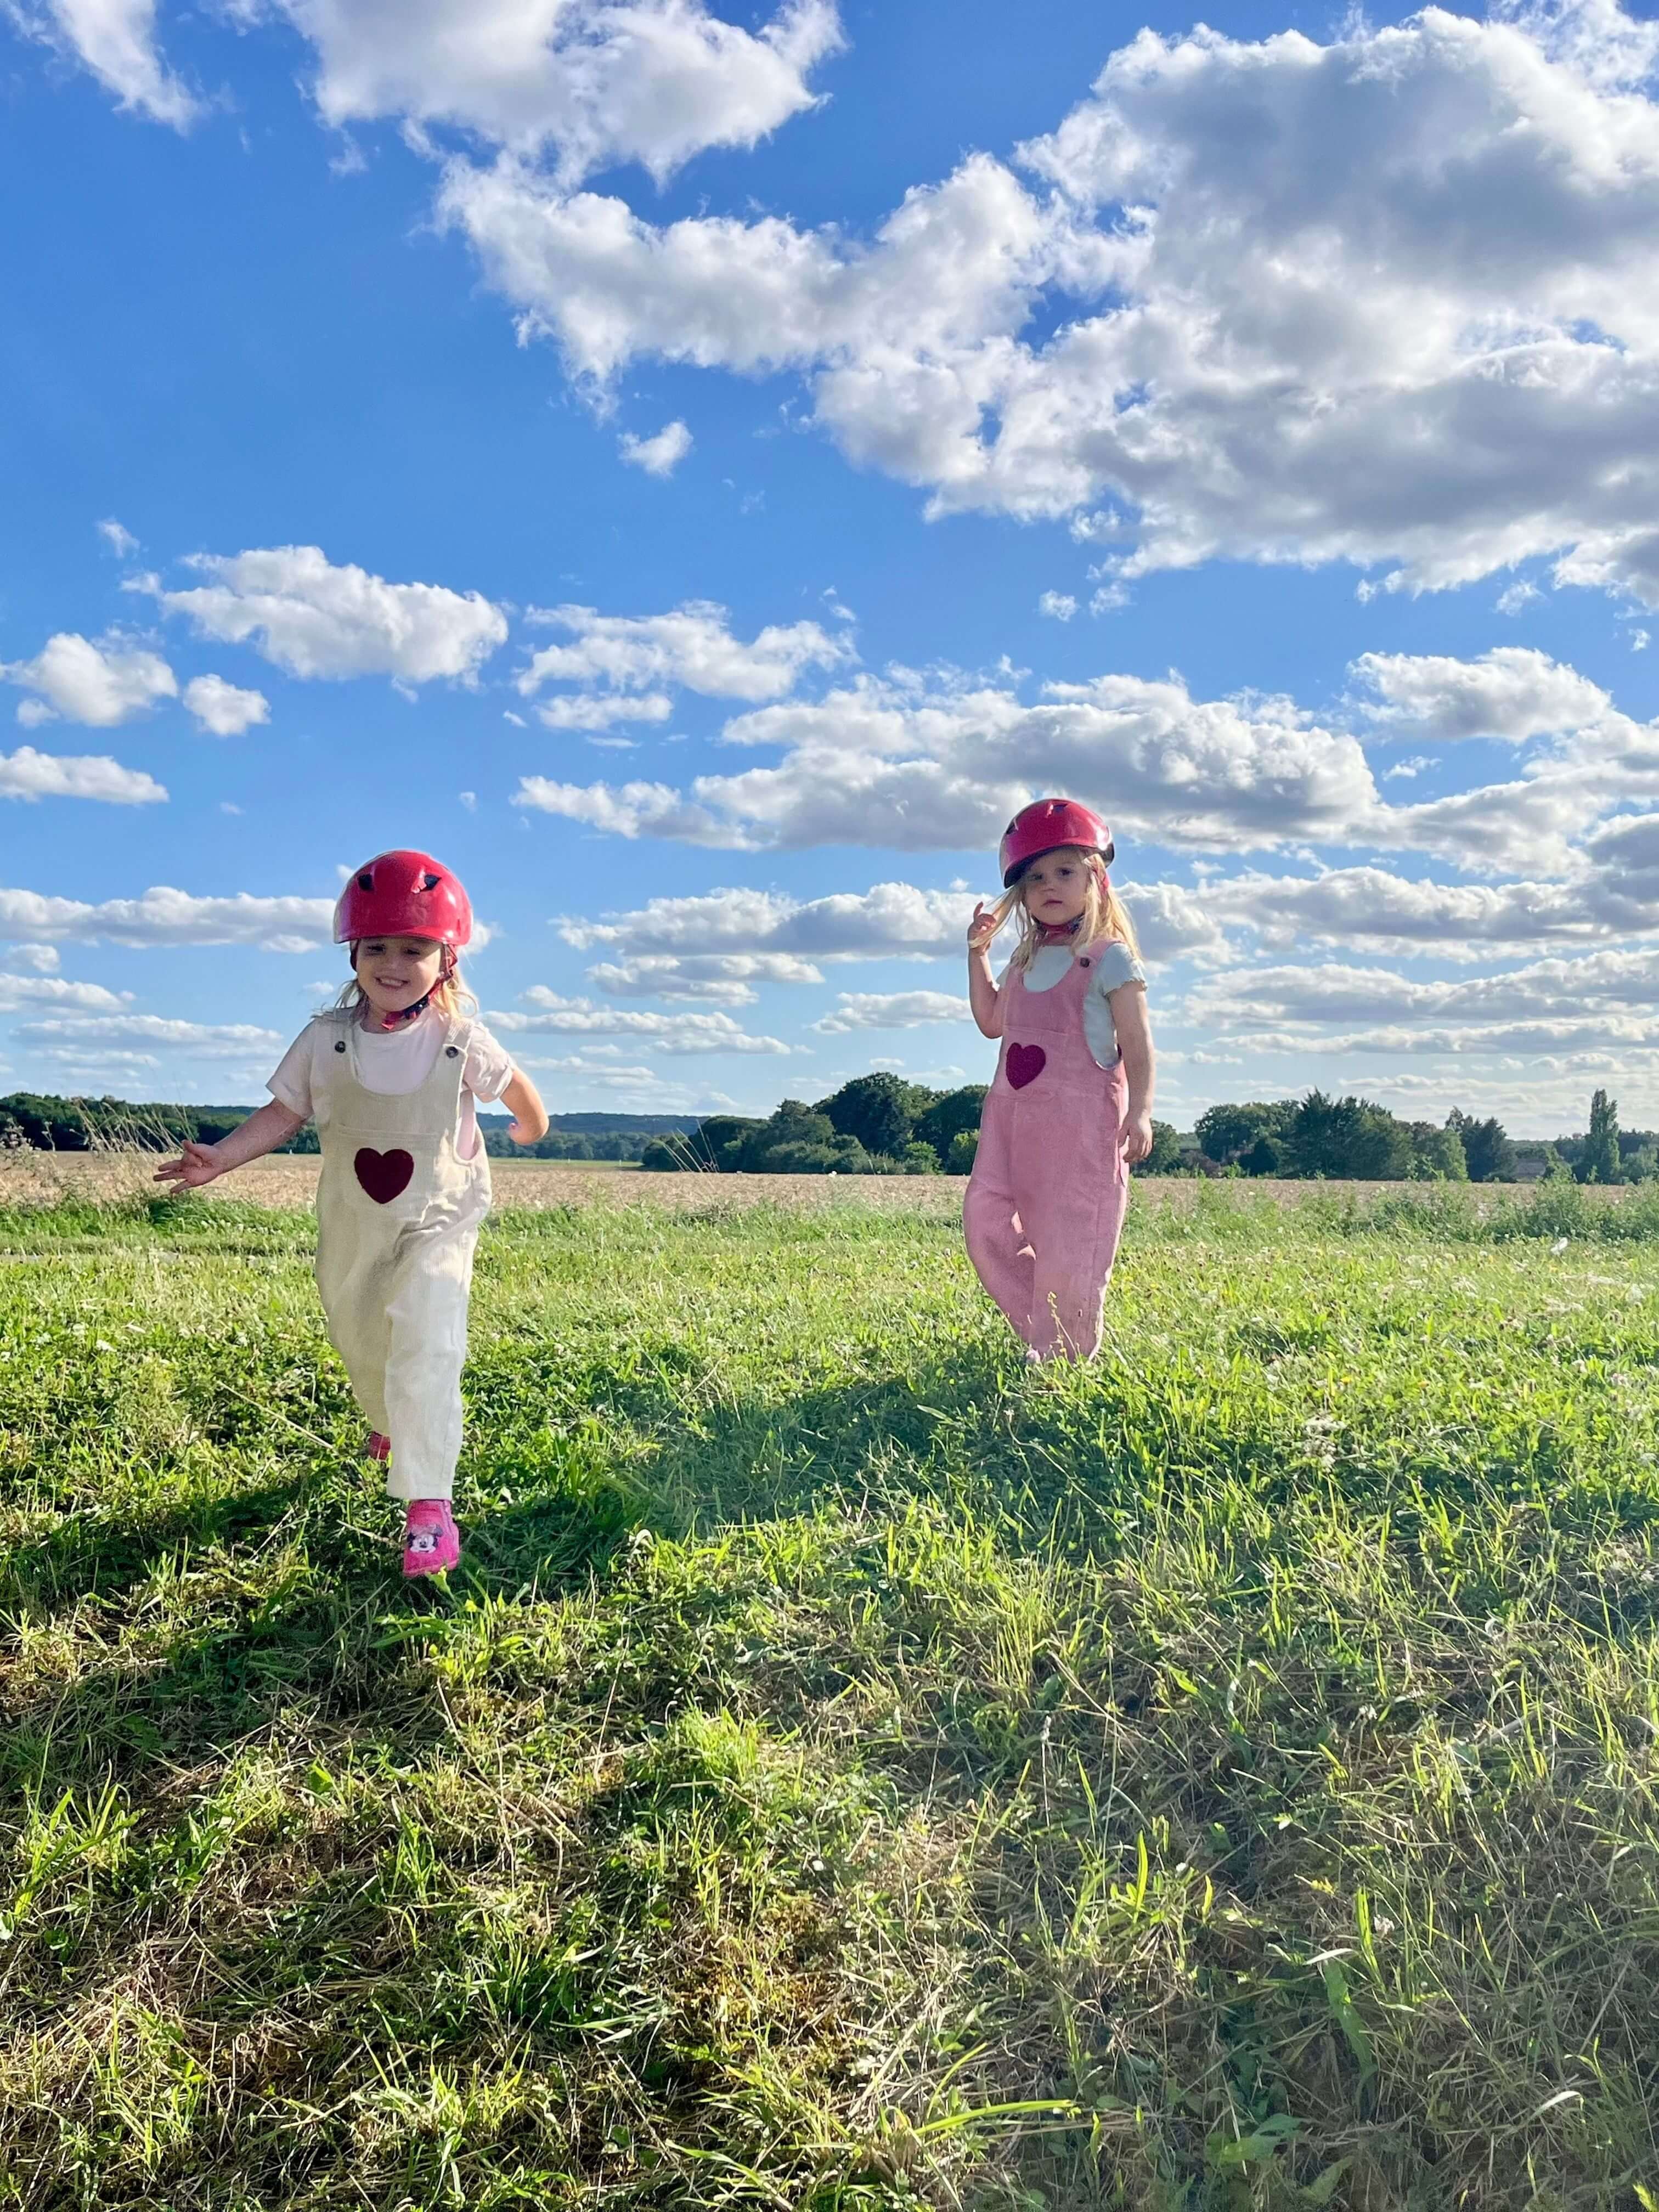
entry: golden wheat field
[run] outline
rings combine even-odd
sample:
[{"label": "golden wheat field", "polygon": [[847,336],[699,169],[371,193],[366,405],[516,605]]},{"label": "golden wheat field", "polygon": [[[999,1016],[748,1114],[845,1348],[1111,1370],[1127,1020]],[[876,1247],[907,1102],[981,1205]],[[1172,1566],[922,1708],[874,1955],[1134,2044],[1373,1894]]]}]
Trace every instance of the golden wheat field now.
[{"label": "golden wheat field", "polygon": [[[945,1176],[838,1177],[834,1176],[656,1174],[641,1172],[630,1164],[499,1159],[491,1162],[497,1208],[543,1208],[647,1204],[675,1211],[767,1205],[794,1209],[849,1204],[928,1216],[957,1212],[966,1179]],[[37,1205],[88,1200],[101,1202],[140,1195],[153,1184],[156,1156],[145,1153],[62,1154],[25,1152],[0,1158],[0,1203]],[[311,1205],[321,1164],[317,1156],[270,1156],[226,1177],[200,1194],[205,1202],[236,1201],[283,1210]],[[1229,1188],[1285,1206],[1335,1195],[1362,1206],[1388,1193],[1421,1190],[1425,1186],[1364,1182],[1326,1182],[1265,1179],[1229,1183]],[[1190,1209],[1203,1182],[1199,1177],[1137,1178],[1136,1203]],[[1496,1203],[1529,1202],[1536,1185],[1456,1186],[1460,1197],[1480,1211]],[[1584,1194],[1592,1203],[1619,1204],[1629,1195],[1628,1187],[1589,1188]]]}]

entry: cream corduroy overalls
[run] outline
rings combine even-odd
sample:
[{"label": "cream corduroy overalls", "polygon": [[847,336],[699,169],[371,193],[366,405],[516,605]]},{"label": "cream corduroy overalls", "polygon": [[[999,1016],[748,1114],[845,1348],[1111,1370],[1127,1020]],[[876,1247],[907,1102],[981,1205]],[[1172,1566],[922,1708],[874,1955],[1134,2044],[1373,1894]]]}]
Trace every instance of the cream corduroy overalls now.
[{"label": "cream corduroy overalls", "polygon": [[387,1492],[402,1499],[450,1497],[462,1436],[461,1374],[466,1353],[470,1285],[478,1230],[491,1201],[490,1174],[482,1145],[471,1159],[459,1155],[458,1135],[470,1024],[452,1021],[428,1078],[411,1093],[392,1095],[369,1091],[361,1082],[356,1016],[341,1012],[318,1018],[326,1025],[321,1049],[313,1054],[313,1106],[321,1148],[316,1279],[331,1338],[368,1425],[390,1438]]}]

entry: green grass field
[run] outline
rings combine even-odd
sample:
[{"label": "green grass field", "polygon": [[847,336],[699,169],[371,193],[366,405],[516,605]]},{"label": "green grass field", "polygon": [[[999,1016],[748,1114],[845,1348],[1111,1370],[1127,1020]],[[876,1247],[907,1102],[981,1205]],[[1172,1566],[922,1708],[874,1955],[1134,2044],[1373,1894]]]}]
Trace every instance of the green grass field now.
[{"label": "green grass field", "polygon": [[1097,1365],[1030,1372],[972,1279],[951,1221],[845,1207],[669,1215],[608,1206],[498,1217],[480,1250],[462,1498],[468,1562],[447,1590],[410,1590],[312,1291],[305,1217],[175,1201],[0,1215],[0,2208],[1654,2208],[1659,2204],[1658,1217],[1644,1201],[1598,1214],[1553,1188],[1479,1223],[1452,1204],[1316,1201],[1295,1216],[1219,1194],[1132,1219]]}]

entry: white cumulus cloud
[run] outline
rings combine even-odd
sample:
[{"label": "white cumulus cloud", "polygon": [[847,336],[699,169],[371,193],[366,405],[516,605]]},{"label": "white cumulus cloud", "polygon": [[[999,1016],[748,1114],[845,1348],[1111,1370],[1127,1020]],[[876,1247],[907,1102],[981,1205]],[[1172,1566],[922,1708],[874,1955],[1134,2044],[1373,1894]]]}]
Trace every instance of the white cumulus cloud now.
[{"label": "white cumulus cloud", "polygon": [[251,726],[269,721],[269,702],[258,690],[237,687],[217,675],[210,674],[191,679],[185,687],[183,699],[186,708],[203,727],[215,736],[228,737],[240,734]]},{"label": "white cumulus cloud", "polygon": [[658,724],[667,720],[672,711],[672,700],[664,693],[563,694],[538,703],[537,716],[549,728],[592,732],[623,724]]},{"label": "white cumulus cloud", "polygon": [[1171,39],[1146,30],[1111,56],[1087,97],[1006,161],[976,152],[942,183],[915,188],[870,238],[716,212],[653,225],[619,197],[580,191],[513,155],[447,168],[439,212],[465,232],[526,332],[552,337],[575,377],[602,387],[641,356],[743,374],[793,368],[808,379],[817,418],[851,459],[928,490],[933,508],[1075,517],[1117,579],[1216,558],[1382,565],[1393,586],[1435,589],[1548,558],[1559,581],[1659,599],[1659,108],[1642,77],[1650,29],[1606,0],[1566,0],[1477,20],[1431,8],[1397,25],[1352,20],[1325,45],[1292,31],[1249,42],[1203,28]]},{"label": "white cumulus cloud", "polygon": [[131,769],[108,757],[49,757],[26,744],[9,755],[0,754],[0,798],[30,801],[58,797],[88,799],[117,805],[143,805],[166,802],[167,790],[144,772]]},{"label": "white cumulus cloud", "polygon": [[18,720],[33,725],[58,717],[92,727],[112,727],[149,710],[161,700],[177,697],[179,686],[171,667],[156,653],[111,637],[97,643],[76,632],[56,633],[31,660],[0,665],[0,676],[32,694],[18,708]]},{"label": "white cumulus cloud", "polygon": [[743,716],[726,727],[727,743],[781,749],[781,764],[696,779],[688,795],[657,783],[580,787],[526,778],[515,801],[617,833],[757,848],[843,844],[904,850],[994,849],[1006,822],[1021,804],[1047,790],[1066,790],[1108,811],[1115,827],[1196,851],[1343,838],[1380,803],[1361,747],[1351,734],[1322,727],[1285,700],[1197,702],[1181,681],[1106,676],[1085,685],[1050,684],[1035,706],[1003,690],[945,690],[919,697],[908,687],[878,682]]},{"label": "white cumulus cloud", "polygon": [[185,590],[157,592],[167,611],[186,617],[200,634],[222,642],[249,643],[272,664],[297,678],[339,679],[381,674],[413,685],[437,679],[467,681],[507,636],[507,617],[482,594],[422,583],[393,584],[353,564],[335,565],[314,545],[251,550],[232,556],[196,556],[187,564],[210,580]]},{"label": "white cumulus cloud", "polygon": [[313,43],[319,58],[313,93],[324,118],[337,125],[386,116],[455,126],[527,156],[546,158],[566,185],[598,168],[637,161],[659,181],[705,147],[751,145],[814,103],[807,73],[842,44],[836,10],[829,0],[790,0],[754,31],[718,18],[699,0],[273,0]]},{"label": "white cumulus cloud", "polygon": [[721,1054],[777,1055],[788,1054],[790,1048],[777,1038],[748,1033],[728,1014],[720,1012],[664,1014],[600,1005],[586,999],[563,996],[542,985],[523,994],[524,1001],[535,1011],[493,1012],[488,1017],[491,1026],[506,1034],[551,1034],[632,1037],[671,1055]]},{"label": "white cumulus cloud", "polygon": [[[898,957],[959,960],[964,957],[966,928],[976,902],[974,893],[924,890],[904,882],[885,882],[862,892],[836,893],[803,902],[781,893],[738,888],[653,899],[640,909],[599,917],[563,917],[557,925],[564,941],[581,950],[609,948],[631,969],[680,956],[691,959],[771,957],[800,963],[802,973],[777,974],[768,980],[817,981],[816,963]],[[1148,956],[1155,960],[1221,956],[1227,944],[1204,896],[1170,883],[1121,886]]]},{"label": "white cumulus cloud", "polygon": [[55,1018],[20,1024],[13,1034],[24,1042],[77,1048],[157,1048],[171,1050],[188,1050],[203,1056],[246,1060],[278,1051],[288,1040],[277,1031],[250,1024],[205,1024],[189,1020],[134,1014]]},{"label": "white cumulus cloud", "polygon": [[651,437],[643,439],[624,432],[619,441],[619,451],[623,460],[657,477],[667,477],[692,449],[693,438],[685,422],[677,419]]},{"label": "white cumulus cloud", "polygon": [[93,1012],[105,1009],[119,1010],[122,999],[102,986],[53,976],[24,976],[0,974],[0,1012],[10,1012],[45,1005]]},{"label": "white cumulus cloud", "polygon": [[790,954],[769,952],[672,954],[652,952],[619,961],[600,962],[588,970],[590,980],[609,997],[641,997],[738,1006],[755,1003],[757,982],[789,984],[821,983],[823,973],[811,963]]},{"label": "white cumulus cloud", "polygon": [[20,28],[78,59],[123,106],[182,130],[198,114],[198,102],[166,68],[155,43],[155,0],[4,0],[4,11]]},{"label": "white cumulus cloud", "polygon": [[606,616],[590,607],[571,605],[532,611],[532,620],[568,633],[572,641],[540,649],[517,679],[519,691],[528,697],[550,681],[605,686],[614,691],[638,691],[665,684],[704,695],[759,702],[785,696],[810,667],[836,667],[855,657],[848,640],[833,638],[816,622],[765,626],[747,643],[732,635],[728,610],[712,602],[691,601],[665,614],[644,617]]},{"label": "white cumulus cloud", "polygon": [[965,995],[920,990],[895,994],[840,994],[835,1007],[811,1025],[818,1033],[835,1035],[869,1030],[906,1029],[970,1018]]},{"label": "white cumulus cloud", "polygon": [[1356,659],[1351,672],[1360,690],[1375,696],[1359,700],[1360,711],[1369,720],[1419,739],[1443,743],[1478,737],[1496,737],[1516,744],[1601,721],[1612,705],[1604,690],[1542,652],[1522,647],[1497,647],[1474,661],[1441,655],[1422,656],[1366,653]]},{"label": "white cumulus cloud", "polygon": [[125,559],[138,550],[139,540],[115,518],[106,518],[98,521],[95,526],[99,534],[110,551],[118,557]]},{"label": "white cumulus cloud", "polygon": [[230,944],[252,945],[269,951],[299,952],[331,943],[333,904],[330,899],[292,896],[262,897],[246,893],[202,897],[166,886],[154,886],[137,897],[90,902],[20,889],[0,888],[0,938],[44,944],[110,942],[135,948]]}]

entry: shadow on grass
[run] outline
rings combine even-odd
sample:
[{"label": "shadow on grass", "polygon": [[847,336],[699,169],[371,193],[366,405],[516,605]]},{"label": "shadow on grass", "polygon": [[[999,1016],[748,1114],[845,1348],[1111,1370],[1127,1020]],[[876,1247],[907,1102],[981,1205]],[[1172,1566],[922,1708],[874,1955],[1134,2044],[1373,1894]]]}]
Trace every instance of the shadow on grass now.
[{"label": "shadow on grass", "polygon": [[963,1343],[958,1358],[904,1376],[878,1372],[781,1396],[721,1394],[682,1345],[630,1348],[625,1359],[558,1376],[524,1346],[476,1363],[461,1499],[465,1563],[445,1586],[410,1589],[398,1573],[396,1515],[368,1469],[313,1450],[279,1480],[257,1480],[128,1522],[73,1520],[15,1549],[0,1569],[0,1607],[40,1619],[95,1597],[126,1648],[66,1680],[15,1666],[6,1771],[57,1790],[115,1771],[142,1793],[149,1760],[189,1767],[278,1723],[301,1700],[326,1728],[375,1736],[419,1759],[435,1729],[422,1624],[477,1602],[544,1601],[609,1579],[640,1529],[678,1539],[827,1509],[897,1515],[919,1502],[991,1534],[1006,1553],[1097,1562],[1146,1546],[1154,1521],[1176,1528],[1195,1506],[1213,1516],[1226,1492],[1227,1558],[1212,1595],[1218,1611],[1259,1609],[1264,1575],[1304,1564],[1320,1510],[1387,1510],[1400,1569],[1457,1574],[1464,1606],[1501,1615],[1520,1579],[1562,1573],[1555,1601],[1589,1625],[1607,1620],[1609,1595],[1626,1634],[1659,1620],[1659,1589],[1634,1567],[1617,1591],[1585,1553],[1590,1532],[1651,1517],[1653,1499],[1613,1496],[1542,1433],[1528,1463],[1505,1462],[1503,1505],[1523,1516],[1549,1504],[1508,1552],[1461,1563],[1447,1547],[1447,1513],[1476,1512],[1489,1529],[1495,1498],[1476,1493],[1479,1462],[1456,1468],[1387,1458],[1363,1437],[1337,1464],[1316,1462],[1269,1392],[1236,1397],[1223,1421],[1206,1396],[1184,1404],[1173,1386],[1127,1368],[1097,1368],[1088,1377],[1029,1376],[992,1335]]}]

